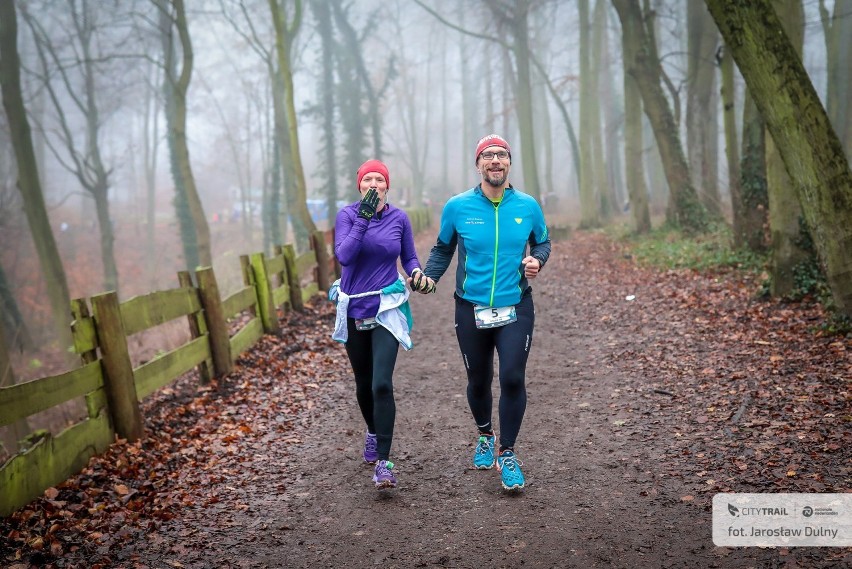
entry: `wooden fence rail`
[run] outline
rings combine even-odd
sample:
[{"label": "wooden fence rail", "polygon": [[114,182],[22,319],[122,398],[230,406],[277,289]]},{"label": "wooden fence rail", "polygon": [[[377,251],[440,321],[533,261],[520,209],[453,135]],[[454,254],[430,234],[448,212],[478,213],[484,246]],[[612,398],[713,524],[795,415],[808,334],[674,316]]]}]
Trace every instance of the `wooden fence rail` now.
[{"label": "wooden fence rail", "polygon": [[[79,354],[84,366],[69,372],[0,388],[0,428],[79,397],[85,398],[87,417],[54,436],[45,430],[28,435],[18,452],[0,466],[0,516],[7,515],[42,494],[49,487],[62,482],[83,469],[92,456],[104,452],[117,436],[132,441],[144,436],[144,421],[139,402],[192,369],[196,369],[202,382],[229,374],[238,356],[252,347],[263,334],[279,331],[278,309],[302,311],[306,300],[327,289],[340,272],[333,251],[333,230],[311,234],[311,249],[296,257],[293,245],[275,247],[272,257],[257,253],[240,257],[244,286],[222,299],[213,269],[207,266],[194,272],[195,284],[189,272],[178,272],[179,287],[138,296],[120,303],[114,291],[72,301],[73,322],[71,326],[75,352]],[[191,337],[190,341],[133,368],[128,347],[128,337],[182,317],[187,319]],[[423,208],[408,211],[415,233],[429,226],[429,212]],[[241,326],[231,335],[229,321],[245,313],[249,318],[240,317]]]}]

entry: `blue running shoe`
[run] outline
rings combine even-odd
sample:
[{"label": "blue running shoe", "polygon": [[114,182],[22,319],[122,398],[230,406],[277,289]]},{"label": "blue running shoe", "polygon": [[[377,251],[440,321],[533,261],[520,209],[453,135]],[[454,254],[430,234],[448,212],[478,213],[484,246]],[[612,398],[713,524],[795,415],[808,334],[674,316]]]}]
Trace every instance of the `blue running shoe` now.
[{"label": "blue running shoe", "polygon": [[473,459],[474,467],[477,469],[490,469],[494,466],[495,458],[494,454],[495,444],[495,436],[493,435],[481,435],[476,446]]},{"label": "blue running shoe", "polygon": [[368,463],[374,463],[378,460],[377,443],[377,435],[367,432],[365,439],[365,444],[363,454],[364,461]]},{"label": "blue running shoe", "polygon": [[496,462],[498,470],[501,472],[501,479],[503,488],[507,490],[518,490],[524,488],[525,484],[525,479],[520,467],[522,464],[516,457],[512,450],[504,450],[499,455]]},{"label": "blue running shoe", "polygon": [[392,471],[394,465],[392,462],[385,460],[379,460],[376,464],[373,480],[377,489],[394,488],[397,486],[397,481]]}]

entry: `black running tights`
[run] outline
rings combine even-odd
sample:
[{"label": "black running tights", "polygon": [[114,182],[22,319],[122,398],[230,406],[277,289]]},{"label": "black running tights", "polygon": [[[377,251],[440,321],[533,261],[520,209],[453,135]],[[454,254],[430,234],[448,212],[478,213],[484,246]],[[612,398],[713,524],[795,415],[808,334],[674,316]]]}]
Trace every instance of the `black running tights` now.
[{"label": "black running tights", "polygon": [[379,459],[388,460],[391,446],[395,419],[395,403],[393,393],[393,373],[398,351],[399,343],[389,331],[381,326],[365,331],[358,331],[355,326],[355,319],[347,317],[348,339],[345,346],[355,377],[357,401],[369,432],[376,433]]},{"label": "black running tights", "polygon": [[455,318],[457,338],[468,376],[467,395],[469,406],[477,425],[484,425],[491,422],[492,408],[492,398],[491,387],[494,375],[494,350],[498,353],[500,393],[499,402],[500,448],[513,447],[521,426],[526,406],[525,370],[531,345],[535,317],[532,296],[529,289],[516,307],[517,321],[501,327],[485,329],[476,329],[473,304],[456,296],[456,311]]}]

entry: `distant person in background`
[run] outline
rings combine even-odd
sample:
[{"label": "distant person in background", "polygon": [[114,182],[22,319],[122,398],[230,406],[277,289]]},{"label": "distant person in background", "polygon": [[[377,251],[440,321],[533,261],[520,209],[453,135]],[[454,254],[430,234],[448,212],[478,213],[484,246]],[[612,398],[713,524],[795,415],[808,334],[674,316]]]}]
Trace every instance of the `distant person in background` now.
[{"label": "distant person in background", "polygon": [[[455,293],[455,329],[467,373],[467,400],[478,430],[473,462],[476,469],[491,469],[496,463],[504,489],[517,490],[525,487],[525,479],[514,449],[526,408],[525,370],[531,346],[535,316],[530,281],[536,277],[550,255],[551,245],[542,209],[534,198],[514,188],[509,181],[511,154],[509,145],[502,137],[492,134],[479,140],[475,153],[475,163],[482,180],[477,186],[448,200],[443,209],[437,242],[432,249],[423,275],[416,275],[413,289],[423,292],[431,291],[448,268],[457,247],[459,251]],[[500,434],[498,452],[495,457],[496,436],[492,423],[492,401],[491,386],[494,376],[493,359],[495,348],[498,355],[500,391],[499,410]]]},{"label": "distant person in background", "polygon": [[396,410],[393,391],[393,374],[399,345],[411,350],[410,333],[412,322],[406,285],[412,282],[398,274],[397,259],[409,275],[419,276],[421,269],[415,248],[411,223],[404,211],[389,204],[387,198],[390,188],[388,167],[378,160],[368,160],[357,171],[357,185],[361,200],[346,206],[337,213],[335,228],[335,254],[342,268],[341,278],[330,288],[329,298],[337,302],[337,318],[333,339],[344,343],[355,376],[356,398],[366,426],[363,460],[375,464],[373,480],[377,488],[393,488],[398,484],[390,457]]}]

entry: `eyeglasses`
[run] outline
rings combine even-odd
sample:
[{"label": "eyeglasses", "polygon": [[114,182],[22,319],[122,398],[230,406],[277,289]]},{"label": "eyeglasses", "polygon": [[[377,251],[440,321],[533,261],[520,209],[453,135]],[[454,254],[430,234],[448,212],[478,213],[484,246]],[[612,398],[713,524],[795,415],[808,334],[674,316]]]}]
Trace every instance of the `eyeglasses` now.
[{"label": "eyeglasses", "polygon": [[483,152],[479,155],[485,160],[491,160],[496,157],[499,159],[504,160],[509,157],[509,153],[506,151],[500,150],[502,151],[493,152],[489,151]]}]

